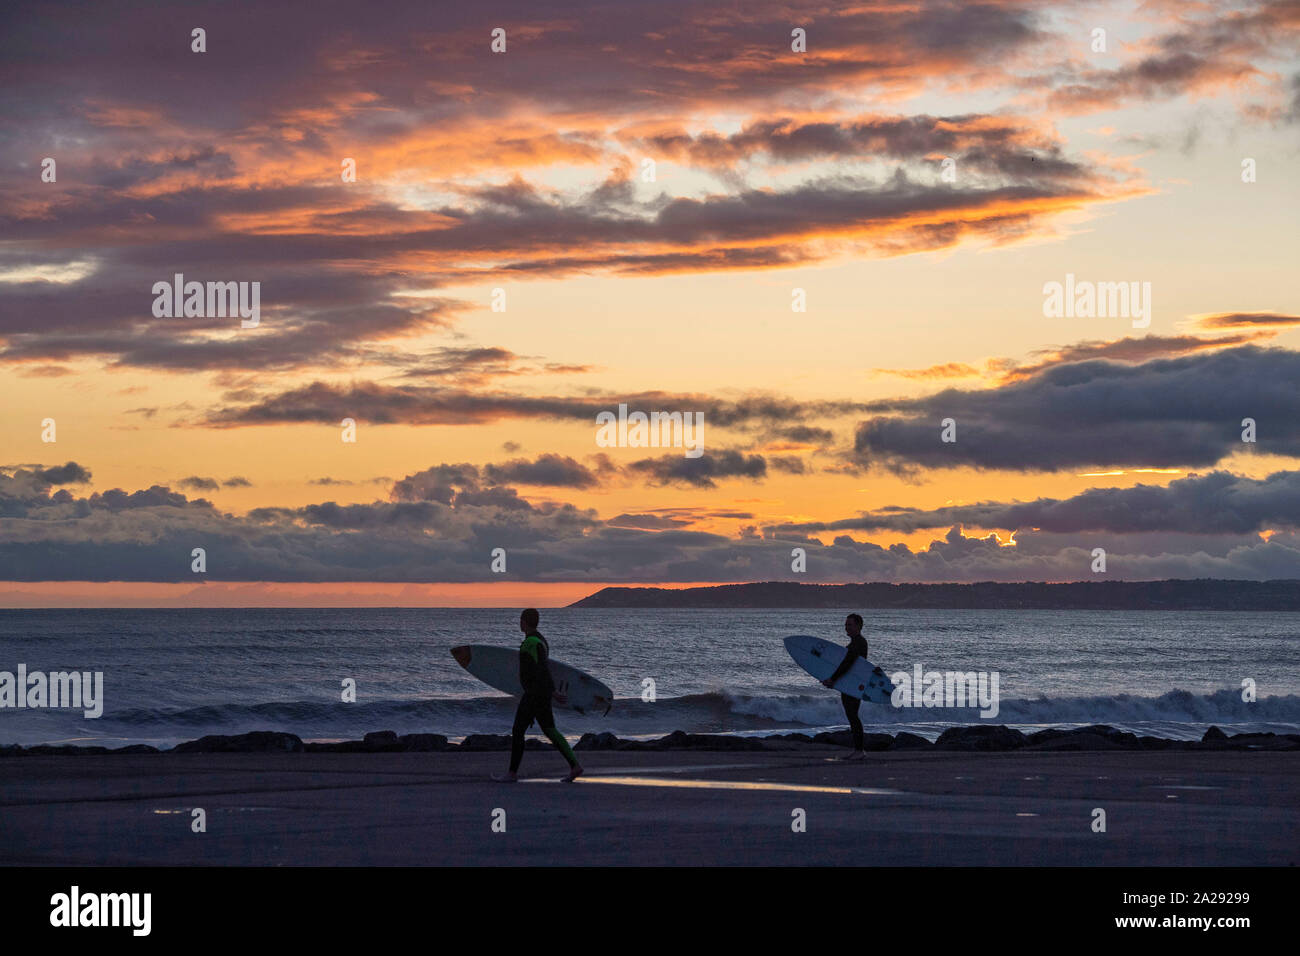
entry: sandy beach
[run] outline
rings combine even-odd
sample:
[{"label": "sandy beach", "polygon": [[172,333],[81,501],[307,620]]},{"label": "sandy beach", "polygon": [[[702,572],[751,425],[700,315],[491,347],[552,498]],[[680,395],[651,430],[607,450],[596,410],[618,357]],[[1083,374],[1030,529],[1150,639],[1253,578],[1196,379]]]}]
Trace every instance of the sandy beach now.
[{"label": "sandy beach", "polygon": [[[518,785],[493,782],[507,755],[496,752],[375,753],[30,755],[4,760],[0,790],[0,864],[50,866],[152,865],[357,866],[428,865],[876,865],[1287,866],[1300,862],[1300,752],[879,752],[858,763],[838,762],[839,748],[806,748],[798,752],[589,752],[581,755],[589,774],[573,786],[558,782],[564,764],[555,752],[529,750]],[[192,810],[200,806],[206,813],[206,833],[191,832]],[[1106,812],[1106,833],[1093,832],[1094,807]],[[794,832],[797,809],[805,812],[805,832]]]}]

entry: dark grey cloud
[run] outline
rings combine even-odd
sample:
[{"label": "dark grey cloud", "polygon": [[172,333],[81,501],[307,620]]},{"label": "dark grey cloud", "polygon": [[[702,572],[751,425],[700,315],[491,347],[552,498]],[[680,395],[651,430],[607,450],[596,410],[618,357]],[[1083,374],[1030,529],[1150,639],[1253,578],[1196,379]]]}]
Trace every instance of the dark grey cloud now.
[{"label": "dark grey cloud", "polygon": [[594,432],[597,413],[616,410],[621,402],[632,408],[702,412],[707,426],[744,428],[756,426],[787,428],[789,423],[856,413],[869,409],[870,404],[853,401],[800,401],[769,394],[753,394],[729,401],[699,394],[656,392],[571,396],[476,392],[460,389],[418,385],[391,386],[366,382],[345,386],[316,382],[243,405],[234,404],[211,413],[205,423],[217,427],[296,422],[337,423],[346,417],[377,424],[472,424],[509,419],[581,420],[591,423]]},{"label": "dark grey cloud", "polygon": [[[508,486],[472,486],[468,466],[445,465],[411,476],[395,485],[393,500],[348,504],[325,501],[301,507],[260,508],[241,516],[221,512],[204,499],[191,499],[162,485],[134,491],[116,489],[80,497],[40,480],[30,468],[0,470],[0,509],[6,532],[0,539],[0,580],[192,581],[191,550],[206,549],[209,581],[493,581],[489,565],[492,549],[506,548],[512,580],[609,582],[789,580],[789,550],[796,545],[808,550],[808,581],[1091,580],[1091,547],[1107,547],[1109,576],[1131,580],[1173,577],[1300,578],[1300,538],[1295,529],[1297,473],[1287,471],[1257,482],[1224,474],[1187,479],[1172,489],[1119,489],[1069,500],[974,506],[978,509],[1024,509],[1022,516],[1042,522],[1038,531],[1018,531],[1014,547],[994,536],[967,535],[955,526],[920,549],[855,540],[844,533],[825,546],[798,529],[743,529],[735,536],[692,530],[684,525],[703,519],[747,520],[749,512],[672,508],[602,520],[594,511],[556,502],[532,503]],[[897,508],[880,511],[918,524],[934,520]],[[1197,508],[1228,511],[1232,518],[1192,520]],[[1281,528],[1264,542],[1252,529],[1271,522]],[[1162,516],[1142,524],[1128,519],[1146,511]]]},{"label": "dark grey cloud", "polygon": [[658,531],[686,527],[693,523],[689,520],[657,514],[635,514],[623,513],[606,520],[606,524],[613,527],[640,529]]},{"label": "dark grey cloud", "polygon": [[601,483],[601,475],[572,458],[551,453],[545,453],[532,460],[521,458],[480,466],[469,463],[440,464],[407,476],[394,483],[390,491],[390,498],[395,502],[438,502],[445,505],[474,503],[513,507],[527,506],[507,486],[515,484],[579,489],[593,487]]},{"label": "dark grey cloud", "polygon": [[504,374],[512,370],[517,356],[509,350],[501,347],[443,347],[431,354],[416,360],[404,373],[407,377],[436,378],[451,378],[480,377],[490,374]]},{"label": "dark grey cloud", "polygon": [[[557,278],[594,271],[635,275],[795,266],[845,252],[893,254],[945,247],[970,236],[1012,240],[1063,209],[1110,198],[1115,172],[1062,154],[1059,143],[1027,122],[993,116],[901,117],[821,122],[758,118],[723,143],[733,156],[887,156],[932,165],[925,150],[954,149],[967,169],[991,175],[937,188],[904,174],[884,180],[838,175],[768,190],[736,183],[723,195],[635,200],[622,153],[604,131],[683,122],[716,106],[784,118],[845,83],[892,89],[932,76],[950,84],[967,71],[985,81],[999,72],[1005,57],[1047,42],[1045,18],[1034,2],[854,7],[822,2],[800,8],[798,18],[816,36],[811,57],[790,53],[791,11],[780,0],[755,0],[738,21],[725,6],[634,1],[624,4],[513,3],[440,10],[435,22],[411,6],[360,20],[345,7],[326,5],[305,19],[291,3],[259,4],[254,27],[239,11],[209,4],[192,8],[208,30],[208,53],[190,53],[188,28],[144,3],[78,7],[77,23],[41,3],[10,3],[0,49],[8,80],[0,91],[0,227],[0,270],[81,263],[92,271],[77,281],[0,282],[0,363],[44,364],[90,357],[114,366],[193,372],[387,366],[411,376],[464,383],[518,371],[505,350],[468,349],[413,364],[394,340],[450,326],[467,303],[398,297],[398,292],[480,282],[485,275]],[[322,180],[315,164],[360,144],[375,154],[418,153],[430,130],[462,132],[464,155],[429,160],[432,189],[455,198],[431,209],[389,199],[384,193]],[[178,271],[190,279],[262,282],[263,325],[235,336],[221,319],[152,320],[150,288]],[[498,169],[560,156],[615,174],[576,199],[513,180],[488,183],[474,163]],[[34,192],[35,157],[57,156],[60,180]],[[489,30],[514,23],[507,57],[487,52]],[[702,160],[719,147],[701,136],[682,147]],[[541,370],[572,372],[587,367],[551,364]]]},{"label": "dark grey cloud", "polygon": [[587,488],[599,484],[599,478],[594,472],[570,457],[546,452],[534,460],[516,459],[504,463],[484,465],[482,472],[485,480],[494,484],[519,484],[560,487]]},{"label": "dark grey cloud", "polygon": [[892,506],[840,521],[800,523],[780,526],[779,530],[810,532],[849,530],[912,532],[956,525],[1017,531],[1028,529],[1060,535],[1102,531],[1123,534],[1162,532],[1184,535],[1249,535],[1264,531],[1300,528],[1300,471],[1279,471],[1259,480],[1216,470],[1210,474],[1181,477],[1162,486],[1142,483],[1126,488],[1092,488],[1066,499],[1041,498],[1027,502],[987,502],[930,509]]},{"label": "dark grey cloud", "polygon": [[1025,121],[1007,116],[970,115],[941,117],[895,115],[852,120],[805,122],[795,118],[765,119],[749,123],[739,132],[727,135],[716,133],[659,132],[633,141],[653,155],[685,158],[698,165],[730,165],[764,156],[781,162],[830,158],[882,157],[931,163],[938,172],[935,156],[947,156],[957,161],[964,176],[974,173],[1011,175],[1024,180],[1086,180],[1096,174],[1093,169],[1063,156],[1061,146]]},{"label": "dark grey cloud", "polygon": [[815,426],[800,425],[776,429],[775,435],[795,442],[826,445],[834,441],[834,435],[831,430]]},{"label": "dark grey cloud", "polygon": [[394,501],[405,502],[432,501],[450,505],[458,493],[464,490],[477,490],[481,479],[478,466],[470,463],[440,464],[403,478],[396,482],[390,491],[390,496]]},{"label": "dark grey cloud", "polygon": [[33,474],[38,480],[53,485],[88,483],[91,479],[91,472],[75,462],[70,461],[61,466],[34,469]]},{"label": "dark grey cloud", "polygon": [[[0,580],[192,581],[190,550],[202,546],[207,554],[207,581],[341,581],[454,582],[494,580],[489,561],[493,548],[506,548],[512,581],[666,582],[789,580],[789,550],[796,545],[808,550],[808,581],[998,581],[1095,579],[1090,570],[1092,538],[1025,534],[1025,544],[1010,547],[993,536],[967,536],[955,527],[917,551],[899,544],[887,548],[841,535],[827,546],[798,533],[744,531],[736,537],[687,529],[670,514],[624,515],[603,522],[591,511],[564,504],[534,505],[502,486],[458,495],[452,505],[432,500],[340,504],[328,501],[299,508],[262,508],[242,517],[219,512],[208,503],[159,487],[78,498],[63,490],[22,501],[4,496],[9,479],[0,476],[0,506],[18,510],[0,541]],[[1160,550],[1143,550],[1140,537],[1127,533],[1108,539],[1108,576],[1118,579],[1189,578],[1279,579],[1300,577],[1300,535],[1282,531],[1266,541],[1244,539],[1228,547],[1192,534],[1181,548],[1176,534],[1149,538]]]},{"label": "dark grey cloud", "polygon": [[166,507],[179,508],[195,508],[210,510],[213,506],[205,499],[189,499],[183,494],[171,491],[167,486],[154,485],[149,488],[128,493],[121,489],[111,489],[101,493],[93,493],[86,501],[91,509],[105,509],[109,511],[117,511],[139,509],[153,509]]},{"label": "dark grey cloud", "polygon": [[[310,145],[324,140],[340,121],[328,115],[285,116],[287,106],[302,102],[304,86],[323,104],[346,102],[350,93],[368,92],[379,107],[345,119],[349,130],[381,141],[427,122],[456,120],[468,108],[456,94],[468,89],[482,92],[491,116],[523,104],[550,110],[637,112],[666,99],[695,105],[745,102],[817,91],[852,81],[894,84],[909,77],[992,72],[1007,56],[1047,38],[1036,4],[1011,2],[964,4],[943,0],[906,5],[847,8],[825,1],[800,7],[797,17],[780,0],[753,0],[739,19],[721,4],[630,1],[614,7],[601,3],[512,2],[440,8],[435,21],[420,6],[396,5],[380,16],[358,18],[347,5],[321,5],[307,18],[292,3],[262,3],[253,22],[244,11],[222,5],[195,5],[181,26],[145,2],[80,8],[77,23],[69,22],[62,8],[18,0],[7,8],[9,23],[0,52],[23,82],[13,93],[41,90],[57,105],[86,107],[72,67],[98,75],[125,104],[164,104],[167,120],[199,122],[216,131],[254,135],[269,145],[288,127]],[[818,57],[795,57],[789,50],[791,23],[805,23]],[[209,50],[202,58],[190,53],[188,24],[197,16],[208,26]],[[508,27],[509,55],[488,55],[489,31],[502,23]],[[27,120],[41,114],[37,103],[13,95],[14,116]],[[126,128],[138,119],[107,115],[98,124]],[[170,162],[203,161],[176,151]],[[210,95],[219,81],[223,96]]]},{"label": "dark grey cloud", "polygon": [[803,459],[796,456],[767,456],[768,463],[774,470],[791,474],[804,474],[808,470]]},{"label": "dark grey cloud", "polygon": [[[70,461],[60,466],[22,465],[0,466],[0,519],[25,515],[28,505],[43,504],[49,497],[51,488],[58,485],[88,483],[92,477],[90,471],[76,462]],[[56,493],[55,497],[60,500],[71,500],[71,494],[64,488]]]},{"label": "dark grey cloud", "polygon": [[[272,263],[254,264],[258,254],[250,243],[247,261],[232,271],[196,268],[181,254],[151,273],[132,266],[104,266],[110,275],[95,274],[71,283],[0,283],[0,339],[0,362],[29,362],[99,357],[112,366],[188,371],[218,371],[226,369],[280,369],[358,365],[383,354],[377,346],[366,343],[450,326],[467,304],[437,299],[387,300],[404,282],[399,278],[333,277],[326,274],[294,275],[281,269],[269,283],[265,277],[275,268]],[[153,282],[170,281],[177,271],[188,281],[261,281],[260,326],[242,330],[239,318],[153,318]],[[408,353],[392,352],[393,363],[409,361]],[[334,298],[319,300],[333,290]]]},{"label": "dark grey cloud", "polygon": [[1260,64],[1271,59],[1293,59],[1299,45],[1300,23],[1293,0],[1266,0],[1236,4],[1208,5],[1194,12],[1179,4],[1170,4],[1172,29],[1155,37],[1152,52],[1137,59],[1127,59],[1115,68],[1071,70],[1036,78],[1035,83],[1049,90],[1048,101],[1052,107],[1080,110],[1114,109],[1132,102],[1166,99],[1197,92],[1231,87],[1262,72]]},{"label": "dark grey cloud", "polygon": [[[1028,472],[1097,467],[1206,467],[1249,447],[1242,442],[1242,419],[1253,418],[1258,426],[1259,451],[1298,457],[1300,448],[1300,353],[1280,348],[1242,347],[1133,364],[1094,360],[1058,365],[998,388],[975,390],[948,389],[922,398],[873,403],[878,415],[859,424],[850,461],[861,466],[879,466],[914,475],[917,470],[963,466]],[[956,422],[956,442],[941,442],[941,422],[949,417]]]},{"label": "dark grey cloud", "polygon": [[1198,335],[1148,335],[1140,337],[1125,337],[1111,341],[1093,340],[1078,342],[1061,348],[1038,350],[1035,359],[1022,363],[1009,359],[992,360],[988,365],[1008,377],[1027,377],[1054,365],[1061,365],[1093,359],[1108,359],[1126,362],[1139,362],[1154,358],[1167,357],[1209,351],[1257,342],[1272,337],[1276,332],[1265,327],[1209,338]]},{"label": "dark grey cloud", "polygon": [[676,485],[701,488],[714,488],[717,479],[728,478],[764,479],[767,473],[767,463],[764,456],[728,449],[705,452],[697,458],[688,458],[681,454],[642,459],[631,463],[628,468],[631,473],[644,476],[654,485]]}]

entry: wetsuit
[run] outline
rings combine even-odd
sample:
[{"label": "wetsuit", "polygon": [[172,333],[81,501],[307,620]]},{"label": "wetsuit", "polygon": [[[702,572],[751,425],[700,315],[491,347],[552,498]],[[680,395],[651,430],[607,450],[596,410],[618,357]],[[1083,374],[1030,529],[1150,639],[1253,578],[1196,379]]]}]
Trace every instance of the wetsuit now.
[{"label": "wetsuit", "polygon": [[520,680],[523,690],[512,729],[511,772],[517,772],[523,754],[525,733],[535,720],[543,732],[560,751],[571,766],[575,766],[577,762],[572,750],[562,734],[556,729],[552,708],[552,698],[555,688],[549,669],[549,645],[539,632],[534,631],[527,634],[520,647]]},{"label": "wetsuit", "polygon": [[[864,741],[863,726],[859,716],[860,698],[842,693],[842,704],[851,728],[855,750],[859,751],[863,749]],[[858,658],[866,659],[868,655],[868,641],[859,635],[851,638],[844,658],[830,679],[832,683],[844,675]]]}]

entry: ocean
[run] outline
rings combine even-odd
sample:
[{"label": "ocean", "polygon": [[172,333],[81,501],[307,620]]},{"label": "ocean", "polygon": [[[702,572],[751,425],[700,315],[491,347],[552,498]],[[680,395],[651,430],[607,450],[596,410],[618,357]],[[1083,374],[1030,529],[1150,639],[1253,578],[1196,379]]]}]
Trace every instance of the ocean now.
[{"label": "ocean", "polygon": [[[171,745],[204,735],[264,730],[288,731],[308,740],[358,739],[368,731],[439,733],[454,739],[473,733],[509,733],[514,701],[471,678],[451,657],[449,647],[468,642],[518,647],[517,609],[372,609],[0,610],[0,671],[103,671],[103,715],[93,720],[78,710],[0,708],[0,744]],[[975,708],[861,706],[868,731],[909,731],[932,739],[950,726],[996,723],[1029,730],[1103,723],[1136,733],[1194,740],[1213,724],[1228,732],[1300,732],[1300,613],[958,610],[890,610],[864,612],[872,660],[887,672],[973,671],[998,674],[999,713],[985,720]],[[781,642],[786,634],[811,634],[844,643],[843,612],[824,610],[573,609],[543,609],[540,629],[551,643],[553,657],[586,670],[615,689],[616,705],[606,716],[557,710],[557,724],[570,740],[587,731],[651,738],[674,731],[730,734],[809,733],[846,727],[839,699],[792,663]],[[340,700],[345,678],[356,681],[356,703]],[[1256,701],[1243,700],[1243,681],[1253,681]]]}]

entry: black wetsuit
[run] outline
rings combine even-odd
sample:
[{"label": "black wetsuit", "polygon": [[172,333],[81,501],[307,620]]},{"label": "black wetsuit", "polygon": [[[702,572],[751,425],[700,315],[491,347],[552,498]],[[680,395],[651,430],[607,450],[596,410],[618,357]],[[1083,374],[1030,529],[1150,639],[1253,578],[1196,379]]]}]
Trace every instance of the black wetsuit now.
[{"label": "black wetsuit", "polygon": [[[863,726],[859,717],[860,698],[842,693],[842,704],[852,732],[855,751],[862,751],[864,743]],[[866,659],[869,653],[867,640],[862,635],[851,638],[844,658],[830,679],[832,683],[845,674],[858,658]]]},{"label": "black wetsuit", "polygon": [[527,634],[520,648],[520,680],[523,690],[512,727],[511,772],[517,772],[523,754],[525,733],[534,721],[562,753],[571,766],[577,762],[564,736],[556,729],[552,708],[552,699],[555,689],[549,666],[549,645],[539,632],[533,631]]}]

